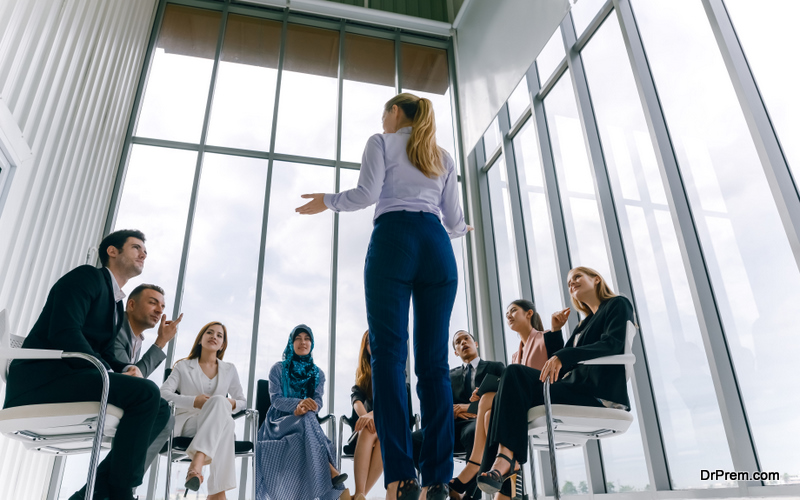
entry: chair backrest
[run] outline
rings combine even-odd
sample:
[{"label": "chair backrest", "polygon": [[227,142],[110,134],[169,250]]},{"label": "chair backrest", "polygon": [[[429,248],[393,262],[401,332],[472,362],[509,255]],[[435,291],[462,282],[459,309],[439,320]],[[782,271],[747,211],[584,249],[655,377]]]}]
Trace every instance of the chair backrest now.
[{"label": "chair backrest", "polygon": [[[638,328],[631,320],[627,322],[626,332],[625,349],[624,354],[632,354],[632,347],[635,336]],[[625,365],[626,375],[626,381],[630,379],[633,373],[633,369],[632,365]]]},{"label": "chair backrest", "polygon": [[8,311],[4,309],[0,311],[0,378],[3,382],[7,382],[8,369],[11,361],[12,360],[2,354],[4,349],[16,349],[21,348],[25,338],[15,335],[11,333],[10,323]]},{"label": "chair backrest", "polygon": [[260,428],[271,405],[271,398],[269,390],[269,381],[264,379],[257,380],[256,403],[256,409],[259,413],[259,417],[258,428]]},{"label": "chair backrest", "polygon": [[8,317],[8,311],[4,309],[0,311],[0,377],[4,383],[7,382],[8,359],[3,354],[3,350],[10,348],[9,335],[10,337],[10,327]]}]

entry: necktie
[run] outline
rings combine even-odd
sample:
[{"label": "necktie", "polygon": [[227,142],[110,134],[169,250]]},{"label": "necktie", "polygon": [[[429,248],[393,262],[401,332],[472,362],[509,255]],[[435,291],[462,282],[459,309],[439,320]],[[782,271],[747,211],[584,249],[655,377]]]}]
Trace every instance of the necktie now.
[{"label": "necktie", "polygon": [[465,382],[464,386],[468,395],[467,396],[468,400],[474,390],[473,383],[473,365],[470,363],[465,366],[464,374]]},{"label": "necktie", "polygon": [[123,305],[123,301],[121,300],[115,303],[114,326],[114,333],[115,335],[119,333],[121,326],[124,312]]}]

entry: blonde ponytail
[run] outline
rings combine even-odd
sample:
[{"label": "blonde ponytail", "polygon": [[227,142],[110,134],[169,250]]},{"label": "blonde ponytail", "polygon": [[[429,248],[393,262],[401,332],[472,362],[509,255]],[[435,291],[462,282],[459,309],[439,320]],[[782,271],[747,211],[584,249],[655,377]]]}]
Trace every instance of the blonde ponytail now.
[{"label": "blonde ponytail", "polygon": [[401,93],[387,102],[385,108],[387,112],[396,104],[408,118],[412,119],[412,129],[406,151],[410,162],[422,172],[427,178],[437,178],[445,173],[441,151],[436,142],[436,131],[434,111],[431,101],[425,98],[421,98],[409,93]]}]

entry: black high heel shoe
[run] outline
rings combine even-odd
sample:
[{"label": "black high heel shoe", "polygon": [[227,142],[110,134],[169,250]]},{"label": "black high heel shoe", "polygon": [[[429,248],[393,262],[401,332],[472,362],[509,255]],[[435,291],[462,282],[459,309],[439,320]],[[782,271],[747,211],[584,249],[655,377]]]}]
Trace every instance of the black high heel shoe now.
[{"label": "black high heel shoe", "polygon": [[478,466],[479,468],[478,470],[467,483],[463,483],[458,477],[451,479],[449,486],[450,490],[457,493],[462,494],[466,493],[469,488],[469,484],[472,483],[475,478],[480,471],[480,466],[481,464],[467,459],[467,463],[473,464]]},{"label": "black high heel shoe", "polygon": [[416,479],[408,479],[399,481],[395,498],[398,500],[418,500],[421,493],[421,489]]},{"label": "black high heel shoe", "polygon": [[[478,486],[482,491],[493,495],[501,489],[506,479],[511,478],[514,485],[518,471],[515,471],[516,460],[507,456],[501,452],[496,456],[505,460],[510,464],[509,472],[505,474],[500,473],[500,471],[496,469],[492,469],[478,476],[477,480]],[[514,486],[513,485],[512,490],[513,492]]]},{"label": "black high heel shoe", "polygon": [[186,497],[189,491],[198,491],[204,479],[202,474],[190,469],[187,473],[185,484],[185,490],[184,497]]},{"label": "black high heel shoe", "polygon": [[333,488],[334,487],[336,487],[342,484],[347,480],[349,476],[345,473],[341,473],[331,479]]},{"label": "black high heel shoe", "polygon": [[449,486],[444,483],[440,483],[435,485],[428,487],[426,499],[430,500],[446,500],[449,495]]}]

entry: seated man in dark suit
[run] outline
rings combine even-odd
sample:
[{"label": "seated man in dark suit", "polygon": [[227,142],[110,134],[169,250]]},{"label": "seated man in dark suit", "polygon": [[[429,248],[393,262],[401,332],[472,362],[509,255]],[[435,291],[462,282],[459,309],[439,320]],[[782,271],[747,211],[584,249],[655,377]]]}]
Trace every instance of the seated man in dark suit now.
[{"label": "seated man in dark suit", "polygon": [[[94,499],[133,499],[132,490],[142,482],[146,450],[168,422],[169,409],[156,384],[143,378],[139,368],[130,364],[130,359],[120,360],[114,354],[114,342],[124,320],[122,288],[130,278],[141,274],[147,253],[144,244],[145,237],[140,231],[125,230],[114,232],[102,240],[99,250],[100,259],[104,267],[99,269],[88,265],[79,266],[60,278],[51,289],[42,312],[23,344],[24,348],[59,350],[84,353],[98,358],[109,371],[110,386],[108,403],[125,411],[117,428],[112,450],[98,467]],[[101,393],[101,378],[96,369],[83,359],[64,360],[14,360],[9,370],[5,407],[35,404],[88,401],[98,401]],[[75,500],[85,497],[79,491],[71,498]]]},{"label": "seated man in dark suit", "polygon": [[[470,456],[474,441],[476,422],[476,414],[467,413],[472,395],[481,384],[488,373],[500,377],[505,368],[503,362],[485,361],[480,359],[478,352],[478,344],[470,333],[464,330],[460,330],[455,333],[452,342],[456,354],[462,361],[464,365],[450,370],[450,377],[454,404],[455,430],[454,453],[466,452],[466,457]],[[422,436],[421,431],[416,431],[412,435],[414,463],[418,465]]]}]

